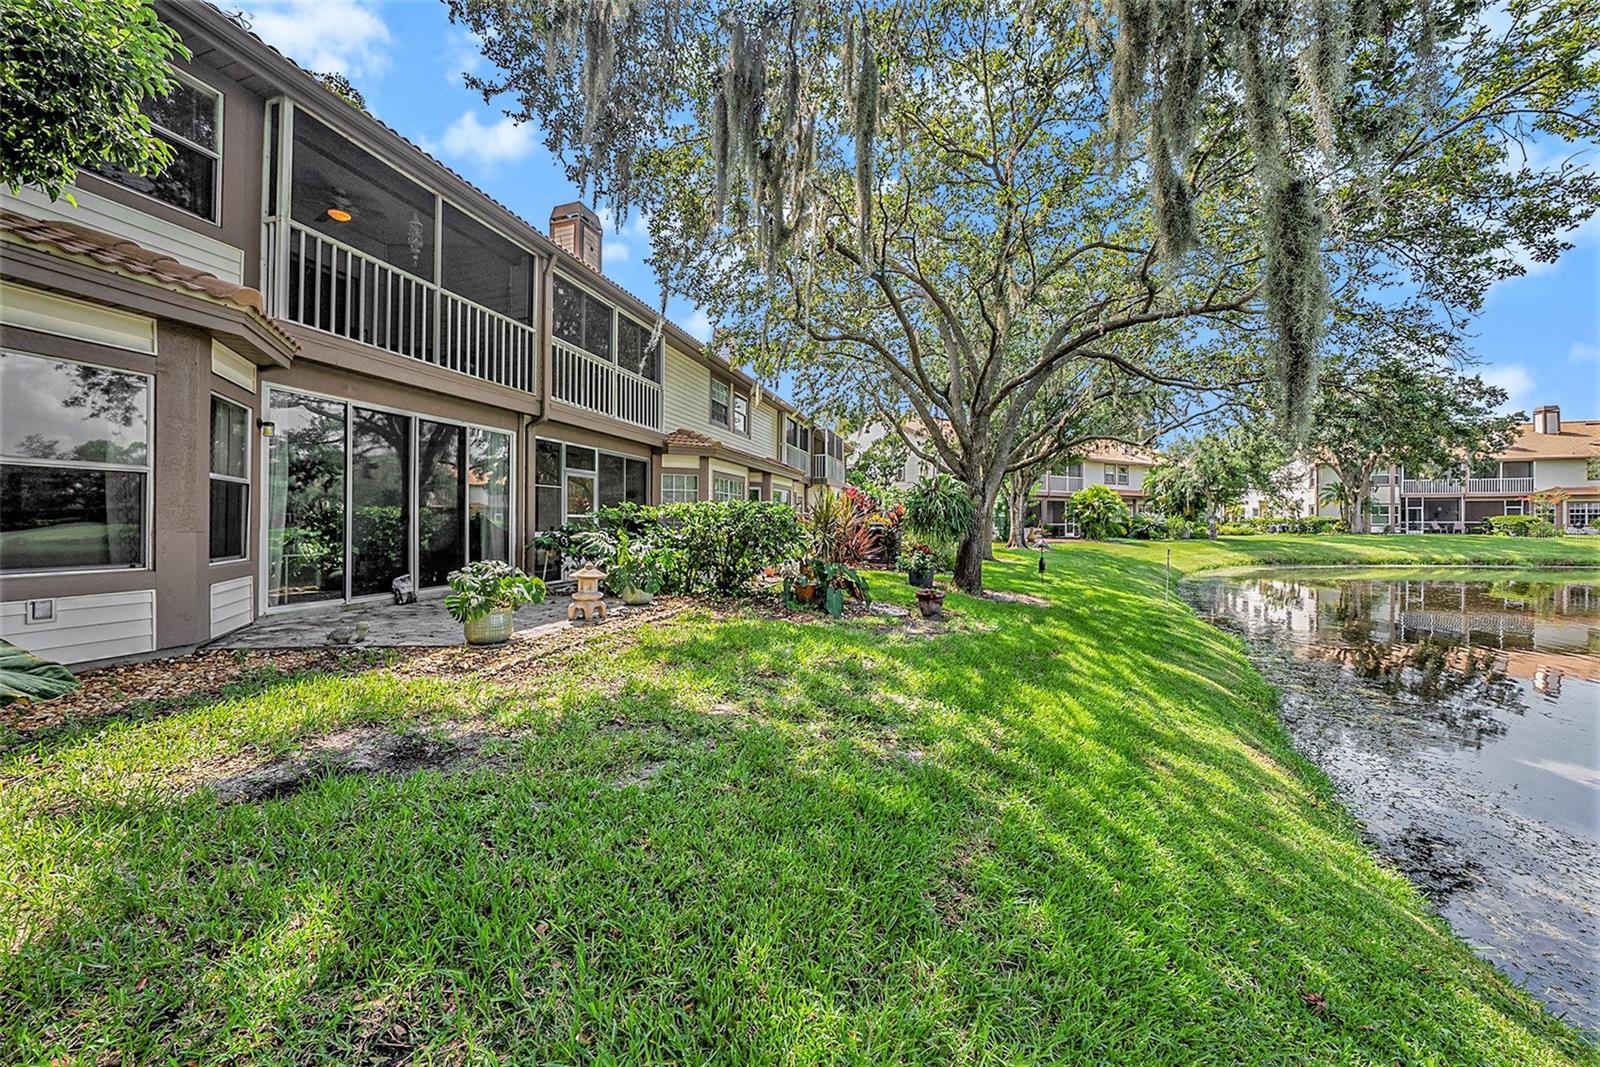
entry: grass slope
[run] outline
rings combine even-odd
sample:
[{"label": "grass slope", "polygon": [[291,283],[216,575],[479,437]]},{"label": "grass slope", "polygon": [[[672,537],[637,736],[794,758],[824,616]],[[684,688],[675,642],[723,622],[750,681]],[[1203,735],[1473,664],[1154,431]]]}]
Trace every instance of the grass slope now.
[{"label": "grass slope", "polygon": [[[219,700],[63,732],[0,758],[0,1062],[188,1061],[317,1062],[861,1062],[1549,1064],[1596,1061],[1596,1053],[1448,935],[1404,878],[1375,864],[1321,777],[1291,752],[1268,690],[1232,640],[1161,597],[1161,568],[1131,546],[1074,546],[1040,579],[1034,556],[1009,556],[989,572],[995,588],[1047,599],[1043,605],[949,597],[959,619],[946,634],[919,638],[863,623],[809,624],[702,610],[534,677],[261,676]],[[276,801],[226,806],[170,787],[199,764],[286,751],[300,738],[354,722],[428,722],[475,716],[521,731],[500,742],[503,766],[459,775],[338,776]],[[879,595],[909,604],[906,586],[880,575]]]},{"label": "grass slope", "polygon": [[1426,565],[1540,567],[1600,567],[1600,537],[1586,535],[1544,539],[1517,538],[1476,535],[1349,535],[1315,536],[1268,534],[1171,542],[1125,541],[1105,543],[1065,542],[1060,547],[1067,552],[1087,547],[1122,558],[1163,562],[1167,550],[1171,549],[1174,568],[1186,572],[1226,568],[1283,565]]}]

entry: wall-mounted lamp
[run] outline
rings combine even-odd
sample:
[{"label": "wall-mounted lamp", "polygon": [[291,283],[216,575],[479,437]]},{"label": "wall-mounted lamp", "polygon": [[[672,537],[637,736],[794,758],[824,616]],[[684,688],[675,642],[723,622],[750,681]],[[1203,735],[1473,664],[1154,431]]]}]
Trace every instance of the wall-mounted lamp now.
[{"label": "wall-mounted lamp", "polygon": [[260,432],[263,437],[270,437],[274,436],[276,427],[274,422],[262,419],[258,419],[256,424]]}]

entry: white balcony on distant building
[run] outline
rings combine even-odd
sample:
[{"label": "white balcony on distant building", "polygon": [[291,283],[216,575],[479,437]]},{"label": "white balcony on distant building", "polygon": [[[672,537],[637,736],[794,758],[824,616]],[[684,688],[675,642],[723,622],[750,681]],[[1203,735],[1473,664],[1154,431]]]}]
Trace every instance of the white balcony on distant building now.
[{"label": "white balcony on distant building", "polygon": [[1044,475],[1037,488],[1040,495],[1048,496],[1067,495],[1077,492],[1084,488],[1084,479],[1080,476],[1056,475]]},{"label": "white balcony on distant building", "polygon": [[1474,478],[1468,480],[1467,489],[1468,494],[1508,495],[1532,493],[1534,486],[1533,477],[1522,477],[1520,478]]},{"label": "white balcony on distant building", "polygon": [[1407,479],[1402,482],[1402,493],[1406,495],[1461,495],[1465,490],[1465,485],[1461,480],[1443,479]]}]

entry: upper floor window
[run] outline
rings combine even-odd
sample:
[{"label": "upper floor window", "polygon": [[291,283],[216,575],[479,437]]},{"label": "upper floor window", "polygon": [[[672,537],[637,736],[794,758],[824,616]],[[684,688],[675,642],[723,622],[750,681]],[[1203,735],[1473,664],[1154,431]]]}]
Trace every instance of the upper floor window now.
[{"label": "upper floor window", "polygon": [[743,434],[748,436],[750,432],[749,423],[749,402],[747,397],[739,394],[734,394],[732,400],[732,430],[736,433]]},{"label": "upper floor window", "polygon": [[655,331],[639,324],[624,314],[617,317],[617,365],[652,381],[659,381],[661,338],[657,336],[653,345],[650,337]]},{"label": "upper floor window", "polygon": [[553,318],[552,327],[555,338],[582,349],[597,357],[608,361],[612,359],[612,310],[608,305],[582,288],[558,275],[553,279],[552,308]]},{"label": "upper floor window", "polygon": [[23,572],[101,568],[141,568],[145,566],[150,468],[150,379],[146,375],[88,364],[9,352],[0,354],[0,516],[0,572]]},{"label": "upper floor window", "polygon": [[811,429],[790,418],[786,419],[785,440],[787,444],[791,445],[810,453]]},{"label": "upper floor window", "polygon": [[174,89],[167,97],[145,101],[142,106],[151,123],[152,131],[171,149],[172,158],[158,175],[135,175],[108,163],[96,169],[99,174],[140,193],[215,223],[219,181],[222,126],[222,95],[182,75],[175,75]]},{"label": "upper floor window", "polygon": [[726,427],[730,426],[731,394],[730,386],[726,382],[719,379],[712,378],[710,388],[710,407],[709,416],[712,423]]},{"label": "upper floor window", "polygon": [[1104,484],[1111,485],[1126,486],[1130,484],[1129,477],[1129,466],[1123,465],[1104,464]]}]

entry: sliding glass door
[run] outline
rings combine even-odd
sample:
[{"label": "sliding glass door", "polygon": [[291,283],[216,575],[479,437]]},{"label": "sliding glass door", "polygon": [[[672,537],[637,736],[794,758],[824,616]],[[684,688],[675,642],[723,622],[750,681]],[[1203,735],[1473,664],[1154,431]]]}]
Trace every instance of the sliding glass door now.
[{"label": "sliding glass door", "polygon": [[512,560],[513,439],[510,433],[440,421],[272,388],[267,406],[275,429],[268,448],[266,588],[268,606],[386,594],[397,576],[412,576],[418,590],[444,585],[450,572],[473,560]]},{"label": "sliding glass door", "polygon": [[399,414],[352,407],[351,450],[351,596],[360,596],[390,592],[393,580],[410,572],[411,514],[411,417]]}]

